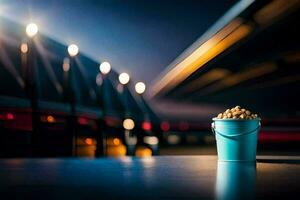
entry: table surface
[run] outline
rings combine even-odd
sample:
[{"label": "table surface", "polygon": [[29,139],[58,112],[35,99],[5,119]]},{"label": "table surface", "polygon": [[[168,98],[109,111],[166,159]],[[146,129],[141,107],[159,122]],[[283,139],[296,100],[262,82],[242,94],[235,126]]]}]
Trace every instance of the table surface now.
[{"label": "table surface", "polygon": [[124,157],[117,159],[110,158],[98,159],[16,159],[0,159],[0,194],[7,196],[11,199],[93,199],[161,199],[234,199],[275,198],[287,198],[300,194],[300,157],[264,156],[259,156],[256,163],[217,162],[217,156],[160,156],[145,158]]}]

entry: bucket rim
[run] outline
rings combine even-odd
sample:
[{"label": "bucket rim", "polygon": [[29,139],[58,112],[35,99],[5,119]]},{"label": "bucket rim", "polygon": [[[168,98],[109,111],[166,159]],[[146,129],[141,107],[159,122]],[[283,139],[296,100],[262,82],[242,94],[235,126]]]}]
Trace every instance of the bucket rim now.
[{"label": "bucket rim", "polygon": [[257,117],[259,118],[251,119],[231,119],[233,118],[225,119],[220,119],[216,117],[212,118],[213,121],[261,121],[261,118]]}]

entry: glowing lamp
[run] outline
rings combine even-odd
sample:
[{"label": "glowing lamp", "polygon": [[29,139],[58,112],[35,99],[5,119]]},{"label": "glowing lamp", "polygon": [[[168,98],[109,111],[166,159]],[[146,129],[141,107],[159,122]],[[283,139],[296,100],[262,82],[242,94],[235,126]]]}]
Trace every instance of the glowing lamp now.
[{"label": "glowing lamp", "polygon": [[119,82],[124,85],[128,83],[130,79],[130,76],[126,73],[121,73],[119,76]]},{"label": "glowing lamp", "polygon": [[20,47],[21,52],[24,54],[28,52],[28,47],[27,43],[22,43]]},{"label": "glowing lamp", "polygon": [[152,150],[146,147],[137,147],[135,154],[137,157],[151,157],[152,155]]},{"label": "glowing lamp", "polygon": [[113,140],[113,144],[117,146],[121,144],[121,142],[119,138],[114,138]]},{"label": "glowing lamp", "polygon": [[67,50],[68,50],[69,55],[72,57],[76,56],[79,52],[79,49],[77,45],[73,44],[72,44],[70,45],[69,45]]},{"label": "glowing lamp", "polygon": [[92,145],[93,143],[93,139],[91,138],[86,138],[84,142],[88,145]]},{"label": "glowing lamp", "polygon": [[132,130],[134,128],[135,124],[133,120],[128,118],[129,119],[125,119],[123,122],[123,125],[124,129],[128,130]]},{"label": "glowing lamp", "polygon": [[111,66],[109,62],[102,62],[99,67],[100,72],[103,74],[108,74],[110,72],[111,68]]},{"label": "glowing lamp", "polygon": [[38,32],[38,27],[35,23],[31,23],[27,25],[26,28],[26,34],[30,37],[34,37]]},{"label": "glowing lamp", "polygon": [[143,94],[145,92],[146,86],[143,82],[139,82],[135,84],[135,91],[139,94]]},{"label": "glowing lamp", "polygon": [[55,118],[53,116],[49,115],[49,117],[48,115],[46,119],[48,123],[54,123],[55,122]]}]

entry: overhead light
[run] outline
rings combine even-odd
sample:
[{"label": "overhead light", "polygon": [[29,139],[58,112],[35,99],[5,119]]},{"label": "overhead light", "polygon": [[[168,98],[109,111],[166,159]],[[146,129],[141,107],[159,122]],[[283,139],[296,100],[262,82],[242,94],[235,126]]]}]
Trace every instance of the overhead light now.
[{"label": "overhead light", "polygon": [[72,57],[76,56],[79,52],[79,49],[77,45],[73,44],[72,44],[68,46],[68,52],[71,57]]},{"label": "overhead light", "polygon": [[146,86],[143,82],[139,82],[135,84],[135,91],[139,94],[143,94],[145,92]]},{"label": "overhead light", "polygon": [[118,78],[119,78],[119,82],[124,85],[128,83],[130,79],[130,76],[126,73],[121,73]]},{"label": "overhead light", "polygon": [[111,67],[110,63],[105,61],[106,62],[102,62],[99,67],[100,72],[103,74],[108,74],[110,72],[111,68]]},{"label": "overhead light", "polygon": [[35,23],[31,23],[27,25],[26,28],[26,34],[30,37],[34,37],[38,32],[38,27]]}]

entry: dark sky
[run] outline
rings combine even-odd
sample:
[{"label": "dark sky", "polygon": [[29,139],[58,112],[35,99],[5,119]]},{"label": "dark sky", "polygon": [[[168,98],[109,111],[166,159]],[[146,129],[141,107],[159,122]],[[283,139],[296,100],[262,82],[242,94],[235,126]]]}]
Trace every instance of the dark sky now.
[{"label": "dark sky", "polygon": [[68,44],[73,42],[79,45],[81,51],[99,61],[107,60],[111,63],[113,68],[120,72],[126,71],[132,75],[134,80],[141,80],[149,83],[174,59],[186,48],[190,45],[220,17],[237,1],[231,0],[129,0],[100,0],[96,1],[80,0],[2,0],[0,3],[0,13],[5,16],[25,24],[31,21],[35,22],[40,26],[40,31],[63,43]]}]

